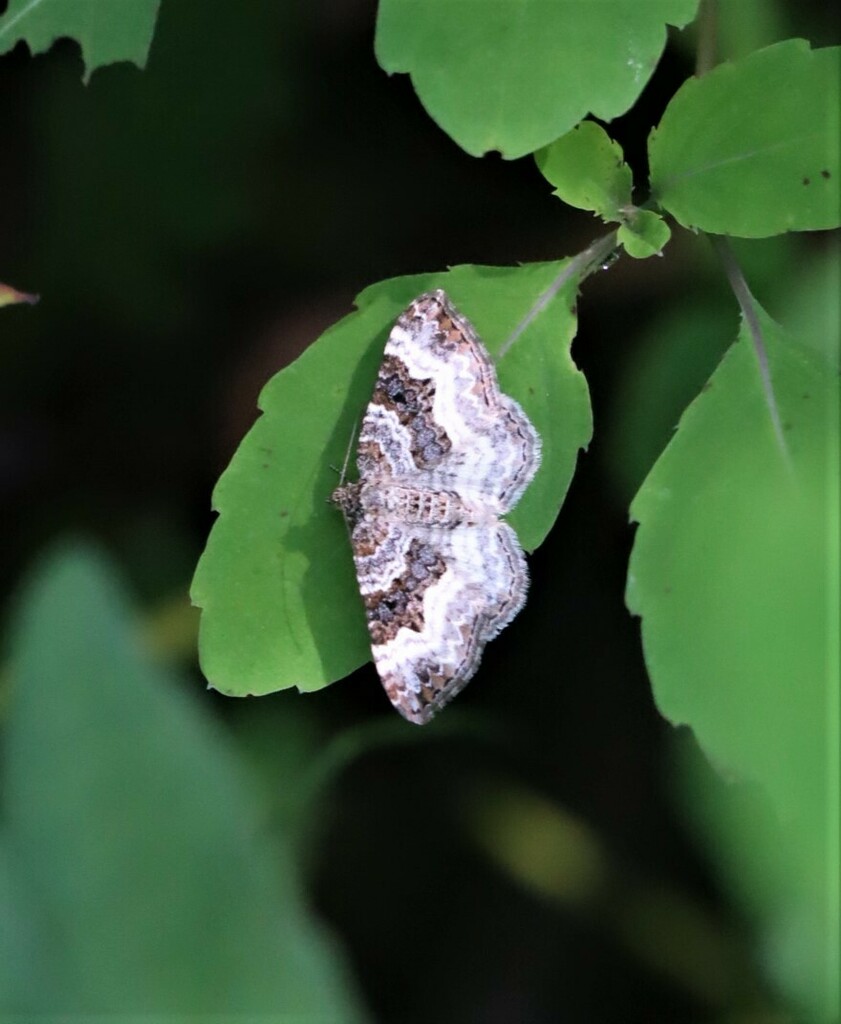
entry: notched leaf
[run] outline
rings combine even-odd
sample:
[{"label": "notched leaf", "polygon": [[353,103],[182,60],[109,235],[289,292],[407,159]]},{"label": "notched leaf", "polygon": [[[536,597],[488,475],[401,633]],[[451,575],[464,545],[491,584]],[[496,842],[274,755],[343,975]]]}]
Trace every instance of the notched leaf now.
[{"label": "notched leaf", "polygon": [[33,55],[47,51],[59,38],[68,37],[75,39],[80,45],[85,66],[84,79],[85,83],[98,67],[120,61],[131,61],[143,69],[145,65],[154,30],[160,0],[122,0],[118,2],[82,3],[63,0],[10,0],[7,10],[0,20],[0,54],[5,53],[21,41],[25,41]]},{"label": "notched leaf", "polygon": [[622,220],[620,211],[631,203],[632,187],[632,175],[619,144],[612,140],[601,126],[591,121],[585,121],[534,155],[542,175],[554,186],[554,194],[569,205],[595,213],[608,223]]},{"label": "notched leaf", "polygon": [[374,46],[379,64],[387,73],[408,72],[420,100],[435,122],[469,153],[477,156],[494,149],[510,160],[535,151],[571,129],[589,113],[607,122],[631,108],[650,78],[665,47],[668,23],[680,28],[694,18],[699,0],[615,1],[608,3],[548,3],[544,0],[494,0],[493,4],[466,0],[421,3],[411,0],[380,0]]}]

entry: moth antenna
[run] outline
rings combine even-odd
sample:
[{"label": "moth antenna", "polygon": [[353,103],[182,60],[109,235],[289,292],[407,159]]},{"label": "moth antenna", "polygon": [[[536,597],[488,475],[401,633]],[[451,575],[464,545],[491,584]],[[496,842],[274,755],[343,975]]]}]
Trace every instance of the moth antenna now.
[{"label": "moth antenna", "polygon": [[346,479],[348,465],[355,438],[357,433],[357,425],[354,423],[350,436],[340,473],[339,486],[343,486]]}]

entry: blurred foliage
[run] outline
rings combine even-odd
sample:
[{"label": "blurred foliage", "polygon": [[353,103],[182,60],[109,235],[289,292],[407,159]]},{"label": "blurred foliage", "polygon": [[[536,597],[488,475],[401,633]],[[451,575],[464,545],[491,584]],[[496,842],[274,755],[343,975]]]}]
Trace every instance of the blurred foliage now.
[{"label": "blurred foliage", "polygon": [[[36,116],[44,129],[46,206],[37,212],[47,274],[60,279],[77,304],[103,316],[132,321],[136,330],[149,331],[196,314],[193,276],[197,259],[206,260],[215,251],[233,246],[243,230],[256,232],[260,218],[260,191],[251,171],[262,149],[289,116],[288,67],[283,60],[286,32],[293,16],[284,5],[252,4],[248,18],[207,18],[206,4],[196,0],[163,4],[154,46],[145,73],[122,64],[96,76],[87,89],[73,88],[66,78],[68,71],[48,76]],[[91,255],[88,261],[67,260],[66,238]],[[131,268],[131,284],[125,288],[126,269]]]},{"label": "blurred foliage", "polygon": [[630,509],[640,524],[628,570],[628,605],[641,618],[646,659],[659,709],[673,724],[689,723],[712,762],[728,777],[761,783],[780,819],[777,831],[753,842],[740,838],[741,888],[754,893],[772,861],[774,881],[763,904],[769,933],[783,929],[779,917],[801,916],[798,959],[813,965],[798,978],[797,996],[817,1019],[831,1019],[826,995],[834,983],[827,941],[838,919],[830,879],[833,836],[839,827],[830,772],[838,737],[827,711],[838,706],[839,681],[827,659],[841,644],[838,620],[830,612],[837,604],[837,537],[841,531],[836,489],[839,455],[838,375],[763,314],[762,331],[784,433],[784,449],[774,432],[747,327],[682,418],[676,434],[644,482]]},{"label": "blurred foliage", "polygon": [[38,296],[19,291],[11,286],[4,284],[0,281],[0,307],[18,303],[35,304],[38,300]]},{"label": "blurred foliage", "polygon": [[31,1019],[40,1014],[107,1014],[116,1020],[139,1013],[231,1015],[281,1021],[295,1014],[304,1020],[362,1021],[363,1017],[339,969],[335,952],[306,915],[287,846],[277,833],[267,842],[253,785],[226,741],[170,675],[142,656],[132,638],[131,612],[110,567],[90,550],[72,546],[46,559],[23,592],[12,647],[13,700],[6,725],[5,749],[4,918],[0,1008]]},{"label": "blurred foliage", "polygon": [[[23,42],[0,60],[4,160],[0,161],[0,278],[43,296],[38,307],[5,307],[0,324],[0,507],[4,520],[2,601],[19,623],[0,672],[4,781],[0,979],[27,1024],[34,1008],[137,1004],[145,991],[173,1000],[292,997],[298,1006],[354,1003],[334,947],[307,907],[330,924],[376,1018],[401,1022],[678,1022],[788,1020],[783,993],[802,992],[808,980],[813,878],[791,887],[798,863],[810,873],[819,833],[813,819],[801,841],[749,781],[722,781],[686,731],[667,728],[652,703],[638,633],[620,600],[632,537],[626,505],[737,333],[737,310],[705,240],[676,231],[662,260],[620,260],[581,289],[573,354],[590,387],[596,431],[556,524],[531,566],[530,606],[504,634],[461,702],[430,732],[396,722],[370,668],[314,695],[287,693],[235,702],[205,691],[194,661],[195,615],[186,604],[189,575],[212,522],[207,495],[255,417],[260,386],[350,308],[353,295],[373,281],[463,264],[555,261],[590,244],[594,222],[553,199],[531,161],[469,160],[424,112],[407,79],[382,75],[372,54],[373,4],[294,4],[249,0],[232,17],[210,17],[204,0],[163,0],[146,71],[123,65],[100,68],[83,87],[89,56],[65,38],[34,60]],[[646,137],[696,63],[696,43],[716,63],[794,34],[817,46],[838,41],[830,4],[724,0],[704,4],[701,26],[678,32],[646,31],[639,66],[604,67],[605,49],[561,32],[535,36],[525,77],[509,93],[517,117],[502,119],[498,92],[514,37],[492,40],[493,19],[472,28],[493,47],[469,55],[459,20],[471,5],[381,4],[381,19],[417,17],[431,35],[379,29],[378,56],[389,69],[409,58],[422,101],[463,146],[517,152],[538,132],[547,144],[593,106],[606,117],[637,103],[609,127],[640,187],[647,177]],[[822,362],[837,359],[837,255],[821,236],[804,234],[735,245],[756,298]],[[103,540],[142,601],[136,616],[100,558],[80,549],[43,565],[21,598],[18,581],[54,538],[70,530]],[[599,34],[597,5],[581,5],[580,29],[621,45],[620,33]],[[137,653],[136,641],[180,664],[186,681]],[[436,60],[455,54],[451,80],[435,82]],[[678,20],[695,12],[689,2],[657,5]],[[741,750],[761,748],[751,717]],[[646,22],[655,5],[625,4]],[[564,124],[551,121],[558,89]],[[486,120],[473,132],[471,102]],[[734,542],[726,528],[712,550]]]}]

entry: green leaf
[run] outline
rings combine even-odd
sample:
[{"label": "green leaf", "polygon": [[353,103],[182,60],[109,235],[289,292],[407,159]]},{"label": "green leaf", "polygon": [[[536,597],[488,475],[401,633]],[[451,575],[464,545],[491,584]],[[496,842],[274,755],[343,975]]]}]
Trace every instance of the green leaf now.
[{"label": "green leaf", "polygon": [[722,65],[702,78],[688,80],[673,98],[648,143],[653,197],[685,226],[716,233],[747,237],[765,237],[786,231],[829,229],[841,225],[839,94],[841,47],[811,51],[804,40],[786,40],[731,64]]},{"label": "green leaf", "polygon": [[[292,686],[311,691],[342,677],[370,658],[370,649],[345,526],[340,513],[326,501],[338,482],[332,466],[340,465],[369,400],[387,335],[396,317],[416,295],[433,288],[445,288],[459,309],[472,320],[492,353],[498,350],[565,266],[555,263],[512,268],[460,267],[444,273],[394,279],[371,286],[357,298],[358,311],[329,330],[296,361],[268,382],[259,399],[263,413],[242,443],[214,491],[214,508],[220,512],[194,576],[192,598],[203,609],[199,645],[203,671],[212,686],[230,695],[261,694]],[[569,348],[575,331],[574,302],[576,281],[569,281],[553,304],[531,321],[498,368],[501,387],[522,403],[544,441],[542,467],[510,519],[528,551],[541,543],[555,519],[573,473],[578,450],[590,441],[591,416],[586,382],[571,360]]]},{"label": "green leaf", "polygon": [[80,42],[85,69],[84,78],[86,82],[98,67],[119,61],[133,61],[139,68],[144,68],[152,38],[160,0],[67,0],[11,0],[5,14],[0,19],[0,54],[5,53],[22,40],[26,41],[33,55],[48,50],[58,38],[69,36]]},{"label": "green leaf", "polygon": [[646,258],[659,253],[670,239],[670,230],[664,220],[657,213],[636,208],[632,203],[632,177],[630,169],[625,163],[621,147],[611,139],[600,125],[591,121],[584,121],[571,131],[537,153],[535,159],[540,171],[555,188],[553,193],[570,205],[594,212],[606,222],[619,222],[618,239],[631,257]]},{"label": "green leaf", "polygon": [[625,220],[618,230],[617,238],[631,258],[642,259],[659,254],[671,238],[671,232],[667,224],[659,215],[652,211],[634,209],[625,213]]},{"label": "green leaf", "polygon": [[[744,328],[701,394],[685,413],[675,436],[647,478],[632,505],[631,514],[639,523],[628,574],[627,603],[641,617],[645,656],[658,708],[671,722],[689,724],[712,763],[730,777],[759,785],[784,831],[775,848],[742,848],[741,886],[757,890],[762,876],[766,912],[775,919],[776,941],[798,943],[800,961],[814,1000],[821,1000],[838,967],[827,944],[839,931],[837,891],[833,896],[832,841],[838,835],[837,718],[839,703],[838,504],[839,426],[838,377],[823,360],[794,342],[762,313],[761,323],[788,454],[781,450],[772,426],[755,355]],[[726,858],[732,859],[737,838],[731,825],[726,830]]]},{"label": "green leaf", "polygon": [[[841,1017],[839,1002],[839,936],[838,851],[839,822],[831,818],[832,811],[819,821],[783,819],[761,786],[730,778],[720,779],[697,753],[692,759],[676,743],[678,759],[672,776],[684,804],[688,822],[718,869],[719,876],[744,915],[753,924],[756,957],[775,990],[786,996],[798,1012],[781,1015],[783,1019],[821,1024],[835,1024]],[[841,803],[837,785],[829,788],[827,800]],[[824,849],[813,848],[814,840],[825,839]],[[798,831],[804,821],[808,830],[804,836]]]},{"label": "green leaf", "polygon": [[6,830],[0,868],[6,878],[0,1004],[33,1021],[41,1014],[126,1020],[130,1014],[198,1019],[292,1020],[358,1021],[362,1018],[341,976],[333,949],[307,914],[286,844],[269,843],[250,780],[215,727],[176,681],[141,654],[134,641],[135,624],[110,567],[92,552],[75,546],[45,562],[25,591],[13,643],[11,699],[4,745]]},{"label": "green leaf", "polygon": [[746,56],[752,52],[773,44],[785,38],[789,33],[788,29],[791,21],[791,10],[784,0],[724,0],[717,4],[715,12],[717,51],[729,60]]},{"label": "green leaf", "polygon": [[694,17],[698,0],[613,0],[609,3],[551,2],[544,0],[496,0],[491,4],[468,0],[380,0],[375,45],[378,63],[389,73],[408,72],[422,104],[439,126],[470,154],[480,155],[494,148],[510,159],[532,152],[571,130],[588,112],[606,122],[630,109],[652,74],[665,45],[667,24],[683,26]]},{"label": "green leaf", "polygon": [[837,239],[832,246],[822,247],[807,260],[801,262],[799,273],[790,284],[789,292],[783,296],[781,312],[779,318],[789,331],[796,335],[808,347],[820,355],[836,373],[841,372],[841,293],[837,284],[841,278],[841,240]]},{"label": "green leaf", "polygon": [[554,193],[563,201],[577,208],[594,212],[607,222],[621,220],[620,210],[631,204],[632,178],[630,169],[625,163],[621,146],[610,138],[601,126],[591,121],[584,121],[571,131],[537,153],[535,157],[538,167],[545,178],[554,186]]}]

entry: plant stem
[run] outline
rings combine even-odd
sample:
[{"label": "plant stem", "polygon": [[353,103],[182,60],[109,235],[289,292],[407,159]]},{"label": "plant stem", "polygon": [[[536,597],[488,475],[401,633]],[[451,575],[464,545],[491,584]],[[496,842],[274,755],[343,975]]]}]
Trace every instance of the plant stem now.
[{"label": "plant stem", "polygon": [[546,307],[564,286],[571,280],[575,280],[579,283],[598,269],[602,268],[617,246],[617,231],[614,230],[596,241],[565,265],[551,284],[539,297],[501,347],[497,355],[497,360],[501,360],[531,323]]},{"label": "plant stem", "polygon": [[768,357],[757,309],[757,303],[750,290],[728,240],[721,236],[709,235],[710,240],[721,261],[728,279],[739,305],[750,335],[757,358],[760,376],[767,406],[779,448],[789,471],[793,470],[789,449],[785,438],[778,406],[772,382]]}]

